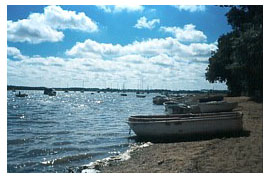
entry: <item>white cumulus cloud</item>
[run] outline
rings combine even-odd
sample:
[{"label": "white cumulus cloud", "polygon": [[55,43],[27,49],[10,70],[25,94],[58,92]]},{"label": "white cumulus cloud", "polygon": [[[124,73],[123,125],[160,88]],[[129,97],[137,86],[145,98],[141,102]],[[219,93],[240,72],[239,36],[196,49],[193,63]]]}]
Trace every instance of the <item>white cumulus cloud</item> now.
[{"label": "white cumulus cloud", "polygon": [[29,15],[27,19],[24,19],[16,21],[10,21],[12,20],[7,21],[7,40],[14,42],[26,42],[30,43],[35,44],[43,42],[55,42],[62,41],[64,37],[64,33],[59,30],[69,29],[78,30],[88,32],[94,32],[98,31],[98,25],[83,13],[77,13],[74,11],[67,11],[58,6],[48,6],[44,8],[44,13],[33,13]]},{"label": "white cumulus cloud", "polygon": [[98,5],[97,7],[107,13],[118,13],[123,11],[130,12],[140,12],[144,10],[144,7],[140,5]]},{"label": "white cumulus cloud", "polygon": [[146,28],[151,30],[152,29],[156,26],[155,25],[160,23],[160,19],[153,19],[149,21],[147,21],[147,18],[143,16],[142,18],[141,16],[141,18],[137,20],[137,22],[134,26],[134,27],[139,29]]},{"label": "white cumulus cloud", "polygon": [[176,5],[173,7],[175,7],[181,11],[198,12],[202,12],[206,10],[206,7],[203,5]]},{"label": "white cumulus cloud", "polygon": [[150,39],[143,41],[137,42],[139,41],[134,41],[133,43],[123,46],[119,44],[100,43],[92,40],[88,39],[83,42],[78,43],[70,49],[66,51],[66,55],[73,57],[84,57],[82,58],[91,57],[89,58],[96,57],[103,58],[112,60],[112,59],[128,55],[137,55],[145,57],[152,57],[164,54],[171,57],[175,56],[185,58],[200,56],[201,57],[210,55],[211,51],[213,51],[218,47],[213,43],[209,44],[205,43],[192,43],[188,45],[182,43],[177,39],[169,37],[165,38],[155,39]]},{"label": "white cumulus cloud", "polygon": [[[63,10],[61,7],[57,6],[49,6],[44,9],[44,14],[43,14],[45,22],[47,24],[55,29],[72,29],[79,30],[87,32],[94,32],[98,31],[98,27],[96,23],[88,17],[86,16],[84,12],[82,12],[76,13],[75,11],[71,11]],[[37,13],[37,20],[39,15]],[[36,18],[31,18],[34,19]]]},{"label": "white cumulus cloud", "polygon": [[15,47],[7,47],[7,56],[14,56],[21,55],[21,54],[20,50]]},{"label": "white cumulus cloud", "polygon": [[7,50],[7,56],[13,59],[19,60],[23,60],[24,59],[28,57],[23,55],[22,55],[20,51],[20,50],[15,47],[9,47],[8,45]]},{"label": "white cumulus cloud", "polygon": [[202,42],[207,40],[207,36],[201,31],[195,29],[196,27],[195,25],[191,24],[187,24],[186,26],[185,24],[183,28],[177,27],[167,27],[163,26],[159,29],[164,32],[171,33],[177,39],[182,42]]},{"label": "white cumulus cloud", "polygon": [[10,21],[7,22],[7,39],[8,41],[17,42],[26,42],[34,44],[36,44],[47,41],[48,42],[55,42],[62,41],[62,40],[64,36],[63,32],[58,31],[45,24],[33,21],[28,19],[23,19],[25,20],[20,20],[16,22]]}]

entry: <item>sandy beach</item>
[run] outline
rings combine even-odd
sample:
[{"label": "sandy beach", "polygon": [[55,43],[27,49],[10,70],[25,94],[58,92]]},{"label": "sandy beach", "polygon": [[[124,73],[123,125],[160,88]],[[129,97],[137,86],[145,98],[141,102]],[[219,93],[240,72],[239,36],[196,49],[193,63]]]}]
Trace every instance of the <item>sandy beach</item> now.
[{"label": "sandy beach", "polygon": [[154,143],[151,146],[131,152],[131,159],[124,161],[120,161],[114,162],[106,166],[99,167],[100,172],[105,173],[180,173],[178,172],[191,173],[199,172],[202,173],[222,173],[239,173],[237,172],[246,173],[252,172],[259,173],[263,173],[263,104],[252,101],[247,97],[225,97],[226,101],[239,103],[237,110],[243,111],[243,126],[244,132],[238,135],[229,135],[209,137],[201,139],[194,139],[185,141],[169,142]]}]

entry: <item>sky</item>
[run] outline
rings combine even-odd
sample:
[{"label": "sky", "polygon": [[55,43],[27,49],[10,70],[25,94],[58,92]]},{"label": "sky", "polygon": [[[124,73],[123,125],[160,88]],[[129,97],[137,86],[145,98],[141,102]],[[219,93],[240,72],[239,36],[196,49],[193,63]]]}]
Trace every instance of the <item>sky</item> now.
[{"label": "sky", "polygon": [[217,40],[221,35],[231,31],[231,26],[229,26],[225,15],[228,9],[217,6],[206,6],[202,5],[194,6],[166,5],[148,5],[144,6],[138,5],[134,6],[120,5],[109,6],[103,5],[96,6],[90,5],[74,6],[8,5],[7,10],[7,84],[12,85],[56,87],[73,87],[98,88],[130,88],[184,90],[217,89],[223,90],[227,89],[225,83],[209,83],[205,78],[205,74],[211,52],[217,50]]}]

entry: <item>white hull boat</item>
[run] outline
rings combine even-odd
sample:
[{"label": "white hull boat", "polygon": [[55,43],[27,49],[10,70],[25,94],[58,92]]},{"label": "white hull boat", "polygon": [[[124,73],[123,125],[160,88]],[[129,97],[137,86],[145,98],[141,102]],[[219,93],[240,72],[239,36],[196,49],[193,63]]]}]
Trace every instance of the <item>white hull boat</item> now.
[{"label": "white hull boat", "polygon": [[229,102],[222,101],[218,102],[214,101],[213,102],[201,103],[199,105],[200,111],[201,113],[218,112],[226,112],[231,111],[235,108],[237,107],[238,103],[236,102],[231,103]]},{"label": "white hull boat", "polygon": [[190,107],[182,103],[175,102],[171,101],[168,101],[163,103],[165,107],[165,112],[166,110],[167,114],[181,114],[190,113]]},{"label": "white hull boat", "polygon": [[136,94],[136,97],[141,98],[145,98],[147,96],[143,94]]},{"label": "white hull boat", "polygon": [[173,137],[177,138],[182,137],[203,134],[210,134],[240,131],[243,129],[242,116],[243,116],[242,112],[223,112],[219,113],[210,113],[194,114],[166,115],[144,116],[131,116],[128,121],[130,128],[134,131],[137,136],[141,137],[150,138],[154,137],[159,138]]}]

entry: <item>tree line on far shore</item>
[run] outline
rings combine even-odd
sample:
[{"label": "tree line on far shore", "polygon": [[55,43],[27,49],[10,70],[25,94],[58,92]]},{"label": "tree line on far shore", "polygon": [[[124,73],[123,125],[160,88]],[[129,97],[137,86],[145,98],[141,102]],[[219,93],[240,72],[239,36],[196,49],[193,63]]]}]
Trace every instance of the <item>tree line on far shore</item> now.
[{"label": "tree line on far shore", "polygon": [[246,95],[257,98],[258,100],[262,100],[263,94],[263,6],[255,5],[244,5],[242,6],[227,6],[231,8],[227,14],[226,14],[228,22],[232,27],[232,31],[221,36],[218,40],[218,48],[212,55],[209,59],[209,64],[206,71],[206,78],[209,82],[213,83],[217,81],[222,82],[226,82],[231,95],[237,96],[242,95]]}]

